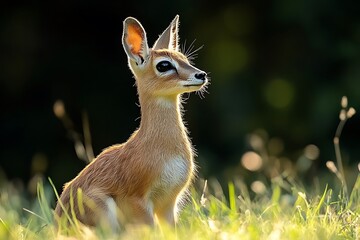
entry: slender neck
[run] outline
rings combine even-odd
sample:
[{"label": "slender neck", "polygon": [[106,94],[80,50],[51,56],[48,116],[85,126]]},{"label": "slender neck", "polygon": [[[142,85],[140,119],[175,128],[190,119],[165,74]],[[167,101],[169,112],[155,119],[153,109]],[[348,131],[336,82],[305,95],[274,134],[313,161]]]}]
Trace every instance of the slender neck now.
[{"label": "slender neck", "polygon": [[168,158],[176,156],[180,156],[192,162],[192,148],[191,143],[187,135],[187,131],[182,120],[181,111],[181,100],[179,95],[164,98],[149,96],[143,94],[139,94],[139,98],[141,107],[141,121],[139,129],[133,138],[137,144],[141,144],[142,150],[147,152],[149,154],[158,154],[163,157]]},{"label": "slender neck", "polygon": [[139,97],[141,108],[141,122],[139,132],[145,134],[151,138],[157,138],[157,137],[165,139],[170,138],[176,139],[180,137],[187,137],[185,128],[182,120],[181,111],[181,105],[180,96],[176,95],[167,97],[158,97],[148,96],[144,94],[140,94]]}]

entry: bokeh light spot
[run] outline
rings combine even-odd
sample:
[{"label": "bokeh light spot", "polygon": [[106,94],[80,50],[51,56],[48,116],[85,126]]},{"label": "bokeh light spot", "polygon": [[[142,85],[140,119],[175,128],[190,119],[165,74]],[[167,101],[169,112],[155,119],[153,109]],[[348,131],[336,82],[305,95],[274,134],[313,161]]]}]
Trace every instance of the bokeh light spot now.
[{"label": "bokeh light spot", "polygon": [[260,169],[262,167],[263,163],[262,159],[260,155],[252,151],[249,151],[244,154],[241,159],[241,163],[243,166],[245,168],[250,171],[256,171]]},{"label": "bokeh light spot", "polygon": [[275,108],[282,109],[289,107],[292,103],[294,98],[295,91],[294,90],[294,86],[287,81],[282,79],[275,79],[271,81],[270,81],[265,88],[264,94],[266,100],[271,106]]},{"label": "bokeh light spot", "polygon": [[256,150],[259,150],[263,148],[264,144],[262,139],[259,135],[255,134],[251,134],[249,138],[249,143],[252,148]]},{"label": "bokeh light spot", "polygon": [[266,189],[266,187],[263,182],[259,181],[254,181],[251,185],[251,187],[252,191],[258,194],[262,194],[265,193]]},{"label": "bokeh light spot", "polygon": [[310,144],[305,147],[304,152],[305,157],[311,160],[315,160],[319,157],[320,151],[318,147],[316,145]]},{"label": "bokeh light spot", "polygon": [[54,114],[59,118],[63,118],[65,115],[65,109],[64,104],[62,100],[58,100],[54,103],[53,108]]}]

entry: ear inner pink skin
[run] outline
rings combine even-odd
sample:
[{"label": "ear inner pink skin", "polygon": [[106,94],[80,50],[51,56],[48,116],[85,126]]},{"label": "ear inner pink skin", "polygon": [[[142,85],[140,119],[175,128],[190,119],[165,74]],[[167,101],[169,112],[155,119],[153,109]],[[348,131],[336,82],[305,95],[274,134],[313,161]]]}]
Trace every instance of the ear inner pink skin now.
[{"label": "ear inner pink skin", "polygon": [[140,52],[142,40],[141,32],[140,29],[133,25],[129,25],[128,28],[128,32],[126,41],[127,41],[130,46],[131,44],[131,50],[133,54],[139,54]]}]

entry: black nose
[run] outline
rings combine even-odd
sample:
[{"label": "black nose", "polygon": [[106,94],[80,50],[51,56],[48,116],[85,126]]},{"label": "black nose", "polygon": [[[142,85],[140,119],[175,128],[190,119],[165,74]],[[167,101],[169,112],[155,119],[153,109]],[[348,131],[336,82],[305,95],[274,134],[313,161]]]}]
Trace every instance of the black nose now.
[{"label": "black nose", "polygon": [[205,79],[207,75],[205,72],[199,72],[201,73],[196,73],[195,75],[195,79],[196,78],[200,80],[205,80]]}]

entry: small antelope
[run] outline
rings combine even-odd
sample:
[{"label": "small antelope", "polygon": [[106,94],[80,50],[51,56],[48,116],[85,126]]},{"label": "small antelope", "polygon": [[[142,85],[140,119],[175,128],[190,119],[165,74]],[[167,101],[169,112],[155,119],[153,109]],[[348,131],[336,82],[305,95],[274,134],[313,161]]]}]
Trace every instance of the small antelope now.
[{"label": "small antelope", "polygon": [[152,48],[148,47],[146,33],[139,21],[131,17],[126,18],[123,24],[122,44],[127,55],[130,69],[135,77],[141,109],[141,119],[140,126],[125,143],[109,147],[102,152],[71,181],[66,184],[58,202],[55,211],[57,221],[64,219],[66,214],[68,219],[75,218],[86,225],[95,226],[101,223],[105,223],[114,229],[118,229],[123,223],[141,223],[153,225],[156,219],[175,225],[178,206],[195,174],[195,169],[193,159],[193,149],[189,139],[182,119],[181,94],[201,90],[208,82],[206,73],[193,66],[185,55],[179,51],[178,34],[179,17],[177,15],[169,26],[159,37]]}]

